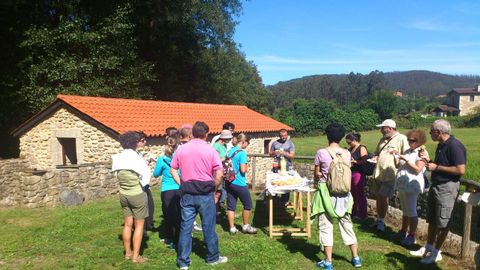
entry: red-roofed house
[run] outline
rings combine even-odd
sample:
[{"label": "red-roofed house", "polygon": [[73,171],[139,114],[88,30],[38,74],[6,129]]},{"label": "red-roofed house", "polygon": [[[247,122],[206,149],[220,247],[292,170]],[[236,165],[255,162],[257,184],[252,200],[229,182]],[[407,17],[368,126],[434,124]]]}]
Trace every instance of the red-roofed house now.
[{"label": "red-roofed house", "polygon": [[245,106],[158,101],[64,95],[59,95],[53,103],[18,127],[12,134],[20,138],[20,158],[28,160],[31,167],[38,169],[54,168],[58,166],[90,163],[102,161],[110,161],[111,155],[119,152],[121,147],[117,140],[119,134],[129,130],[135,130],[144,131],[148,136],[147,143],[155,155],[159,153],[160,146],[164,143],[165,129],[172,126],[177,128],[186,123],[192,124],[197,121],[204,121],[209,125],[211,136],[220,133],[224,122],[232,122],[236,126],[235,131],[247,133],[252,139],[248,151],[252,153],[264,153],[271,139],[275,137],[280,129],[284,128],[291,131],[291,127],[250,109]]},{"label": "red-roofed house", "polygon": [[476,107],[480,106],[480,83],[477,87],[471,88],[455,88],[448,93],[447,94],[447,99],[446,104],[441,105],[434,109],[433,113],[438,116],[445,116],[458,115],[462,116],[474,113]]}]

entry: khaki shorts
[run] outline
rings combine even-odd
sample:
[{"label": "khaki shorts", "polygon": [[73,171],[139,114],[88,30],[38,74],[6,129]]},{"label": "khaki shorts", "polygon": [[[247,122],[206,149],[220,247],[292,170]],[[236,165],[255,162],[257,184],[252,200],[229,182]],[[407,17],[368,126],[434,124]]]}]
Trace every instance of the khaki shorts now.
[{"label": "khaki shorts", "polygon": [[144,219],[149,216],[148,209],[148,202],[146,192],[139,193],[141,194],[131,196],[120,194],[120,204],[121,204],[124,216],[125,217],[133,216],[133,218],[137,219]]},{"label": "khaki shorts", "polygon": [[454,207],[459,191],[459,182],[449,182],[435,185],[430,188],[427,199],[427,214],[426,221],[430,224],[435,225],[435,227],[441,229],[449,227]]},{"label": "khaki shorts", "polygon": [[371,186],[370,185],[370,190],[373,194],[378,195],[385,197],[390,198],[394,195],[395,189],[395,181],[381,182],[377,180],[373,180]]}]

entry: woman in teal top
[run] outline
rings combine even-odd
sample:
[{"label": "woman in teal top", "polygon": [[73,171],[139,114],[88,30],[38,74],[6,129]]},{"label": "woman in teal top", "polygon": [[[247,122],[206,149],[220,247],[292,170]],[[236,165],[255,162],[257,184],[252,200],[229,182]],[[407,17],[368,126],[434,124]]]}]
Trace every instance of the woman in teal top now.
[{"label": "woman in teal top", "polygon": [[165,230],[165,243],[172,248],[176,248],[178,241],[180,225],[180,204],[181,192],[179,184],[175,182],[170,172],[170,162],[177,145],[176,141],[170,140],[174,138],[169,138],[169,142],[164,149],[164,155],[158,157],[156,166],[153,173],[153,177],[162,177],[161,186],[161,197],[164,226]]},{"label": "woman in teal top", "polygon": [[246,180],[247,162],[247,154],[245,150],[249,144],[249,139],[245,134],[241,133],[237,137],[235,145],[227,154],[227,158],[231,158],[233,168],[235,172],[235,179],[231,182],[226,182],[227,198],[227,215],[230,228],[230,233],[233,234],[237,233],[238,231],[234,224],[235,212],[237,200],[239,198],[243,205],[244,209],[242,214],[243,220],[242,232],[244,233],[255,234],[258,230],[249,224],[250,213],[253,206]]}]

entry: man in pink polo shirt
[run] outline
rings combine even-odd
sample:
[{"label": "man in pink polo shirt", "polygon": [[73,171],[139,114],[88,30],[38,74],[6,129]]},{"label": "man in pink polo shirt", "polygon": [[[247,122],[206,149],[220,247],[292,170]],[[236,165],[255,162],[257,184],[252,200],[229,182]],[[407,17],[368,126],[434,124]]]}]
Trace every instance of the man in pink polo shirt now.
[{"label": "man in pink polo shirt", "polygon": [[[207,247],[206,262],[210,265],[214,265],[227,262],[227,257],[219,256],[218,239],[215,229],[216,219],[216,212],[214,198],[214,193],[216,189],[221,183],[223,174],[223,169],[221,161],[216,151],[211,145],[206,142],[209,129],[205,122],[197,121],[192,128],[192,133],[194,138],[177,150],[172,159],[171,166],[171,173],[176,182],[180,184],[180,189],[184,192],[180,201],[181,213],[181,220],[180,231],[177,254],[177,264],[180,269],[188,269],[191,263],[191,261],[189,257],[192,249],[192,236],[193,225],[197,214],[200,213],[204,237],[204,241]],[[182,175],[181,181],[178,173],[179,168]]]}]

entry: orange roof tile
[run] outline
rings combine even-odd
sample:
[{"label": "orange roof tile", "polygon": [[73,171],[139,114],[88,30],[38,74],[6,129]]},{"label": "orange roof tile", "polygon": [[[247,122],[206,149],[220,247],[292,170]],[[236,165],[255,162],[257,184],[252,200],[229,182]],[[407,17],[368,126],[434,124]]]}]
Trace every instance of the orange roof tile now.
[{"label": "orange roof tile", "polygon": [[183,124],[187,123],[192,124],[197,121],[205,121],[210,128],[210,133],[220,133],[223,123],[228,122],[235,123],[235,132],[273,132],[284,128],[288,130],[293,130],[291,127],[250,109],[246,106],[176,102],[157,101],[151,100],[142,100],[66,95],[59,95],[56,97],[109,128],[119,133],[122,133],[129,130],[140,130],[145,132],[149,136],[161,136],[165,134],[165,129],[171,126],[179,128]]}]

